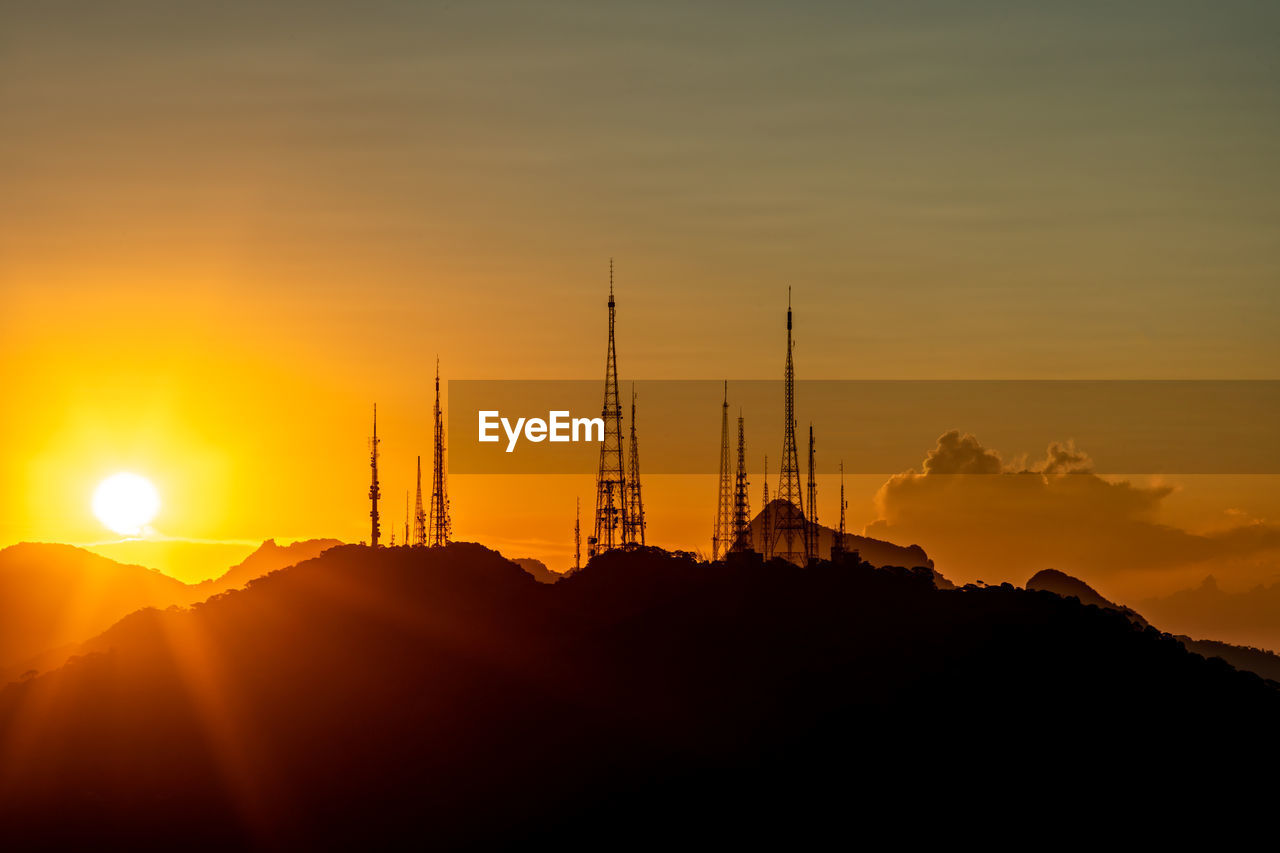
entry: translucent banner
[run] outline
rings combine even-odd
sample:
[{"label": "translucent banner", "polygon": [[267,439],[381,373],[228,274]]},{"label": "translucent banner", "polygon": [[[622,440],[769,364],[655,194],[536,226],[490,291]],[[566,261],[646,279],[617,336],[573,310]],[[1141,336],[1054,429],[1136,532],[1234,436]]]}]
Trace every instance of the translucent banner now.
[{"label": "translucent banner", "polygon": [[[942,434],[954,430],[977,435],[986,446],[1002,448],[1009,462],[1042,458],[1049,443],[1071,441],[1090,458],[1093,472],[1123,474],[1280,474],[1280,381],[1075,381],[924,380],[920,381],[807,380],[795,383],[796,450],[805,470],[810,424],[814,431],[816,471],[833,474],[842,462],[847,473],[892,474],[916,467]],[[599,380],[536,381],[456,380],[448,383],[448,469],[455,474],[571,474],[596,472],[602,439],[612,440],[603,414],[604,386]],[[736,461],[737,417],[743,416],[748,470],[760,470],[765,454],[776,471],[784,445],[784,388],[781,380],[730,380],[690,380],[650,380],[620,384],[620,439],[625,452],[629,445],[633,393],[640,469],[649,474],[714,474],[719,467],[723,405],[727,393],[731,457]]]}]

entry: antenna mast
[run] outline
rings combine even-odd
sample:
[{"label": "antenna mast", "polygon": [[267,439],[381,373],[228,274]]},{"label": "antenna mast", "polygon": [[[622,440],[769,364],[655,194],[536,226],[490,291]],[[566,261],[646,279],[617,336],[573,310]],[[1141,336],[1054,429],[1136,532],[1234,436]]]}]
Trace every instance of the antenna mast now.
[{"label": "antenna mast", "polygon": [[575,517],[574,540],[575,545],[574,552],[574,571],[581,569],[581,540],[580,517],[580,498],[575,498]]},{"label": "antenna mast", "polygon": [[733,474],[730,461],[729,448],[727,386],[727,379],[724,384],[724,399],[722,405],[722,421],[717,508],[712,540],[712,560],[718,560],[723,553],[727,553],[733,541],[733,505],[734,495],[732,483]]},{"label": "antenna mast", "polygon": [[441,547],[448,543],[451,532],[449,512],[449,504],[446,493],[446,474],[444,464],[444,436],[440,398],[440,381],[439,360],[437,356],[437,369],[435,379],[433,485],[431,500],[430,517],[430,546]]},{"label": "antenna mast", "polygon": [[808,554],[808,527],[805,521],[800,483],[795,431],[794,400],[794,374],[792,328],[792,312],[790,302],[790,288],[788,289],[787,328],[787,350],[784,377],[785,382],[783,459],[776,499],[778,505],[775,509],[771,534],[771,545],[777,555],[797,564],[803,564]]},{"label": "antenna mast", "polygon": [[638,448],[636,425],[636,396],[633,382],[631,407],[628,468],[625,486],[625,511],[623,517],[623,543],[645,545],[645,524],[639,473]]},{"label": "antenna mast", "polygon": [[740,414],[738,418],[737,463],[734,503],[733,536],[730,551],[752,551],[752,537],[747,474],[745,460],[744,417]]},{"label": "antenna mast", "polygon": [[771,557],[771,540],[772,528],[770,523],[771,507],[767,472],[768,468],[767,453],[764,458],[764,465],[762,477],[762,490],[763,494],[762,501],[761,523],[762,535],[762,555],[766,561]]},{"label": "antenna mast", "polygon": [[845,552],[846,518],[847,503],[845,498],[844,483],[843,460],[840,464],[840,490],[839,513],[839,522],[837,534],[831,550],[832,561],[839,561]]},{"label": "antenna mast", "polygon": [[807,496],[809,508],[809,515],[807,520],[806,553],[806,562],[818,559],[818,531],[816,501],[815,459],[815,443],[813,426],[810,422],[809,429]]},{"label": "antenna mast", "polygon": [[416,496],[415,501],[413,537],[413,545],[418,546],[426,545],[427,539],[427,518],[423,503],[422,486],[421,455],[417,459]]},{"label": "antenna mast", "polygon": [[613,292],[613,260],[610,258],[610,287],[608,305],[608,341],[605,383],[602,417],[605,425],[598,470],[594,533],[588,540],[588,558],[619,546],[618,534],[627,529],[627,523],[624,485],[621,419],[616,362],[615,337],[615,313],[616,305]]},{"label": "antenna mast", "polygon": [[379,453],[378,449],[379,441],[376,428],[376,402],[373,408],[373,435],[369,442],[370,448],[371,483],[368,495],[371,501],[371,546],[377,549],[380,533],[378,503],[380,496],[380,490],[377,466]]}]

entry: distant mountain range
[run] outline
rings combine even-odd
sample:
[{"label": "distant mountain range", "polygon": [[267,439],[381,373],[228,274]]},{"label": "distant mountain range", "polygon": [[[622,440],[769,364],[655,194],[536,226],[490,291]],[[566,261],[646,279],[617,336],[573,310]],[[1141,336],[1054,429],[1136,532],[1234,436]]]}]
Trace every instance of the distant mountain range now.
[{"label": "distant mountain range", "polygon": [[1221,588],[1214,576],[1208,575],[1200,585],[1165,596],[1147,598],[1138,603],[1142,609],[1161,624],[1184,633],[1219,637],[1235,642],[1259,642],[1280,650],[1280,583],[1260,584],[1246,590],[1230,592]]},{"label": "distant mountain range", "polygon": [[61,664],[79,643],[99,633],[124,616],[141,608],[186,605],[240,586],[257,577],[313,557],[340,543],[336,540],[309,540],[281,546],[268,539],[251,555],[216,579],[189,586],[156,570],[120,563],[67,544],[23,543],[0,550],[0,684],[33,670],[42,671]]},{"label": "distant mountain range", "polygon": [[560,573],[551,570],[541,561],[534,558],[526,557],[522,558],[513,558],[512,562],[519,566],[541,583],[553,583],[565,576]]},{"label": "distant mountain range", "polygon": [[164,607],[189,601],[193,593],[189,586],[157,571],[134,565],[124,565],[70,545],[23,543],[0,550],[0,600],[3,604],[3,616],[0,620],[0,665],[11,665],[33,655],[91,637],[130,612],[145,607]]}]

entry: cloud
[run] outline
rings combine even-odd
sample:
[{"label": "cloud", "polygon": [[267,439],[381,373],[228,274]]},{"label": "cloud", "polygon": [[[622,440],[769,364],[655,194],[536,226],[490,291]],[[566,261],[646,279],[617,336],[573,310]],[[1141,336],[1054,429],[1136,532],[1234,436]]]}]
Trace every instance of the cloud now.
[{"label": "cloud", "polygon": [[880,518],[867,527],[866,534],[900,543],[922,544],[943,573],[963,578],[1023,582],[1036,570],[1053,567],[1087,579],[1197,565],[1224,558],[1237,559],[1280,548],[1280,526],[1253,521],[1211,534],[1200,534],[1160,522],[1161,503],[1176,490],[1169,484],[1145,485],[1104,479],[1092,472],[1092,460],[1073,441],[1049,443],[1044,459],[1033,465],[1006,465],[997,451],[984,447],[975,435],[953,431],[943,434],[923,462],[922,472],[909,471],[891,477],[875,496]]},{"label": "cloud", "polygon": [[999,454],[984,449],[974,435],[966,433],[962,435],[959,431],[953,430],[944,434],[938,439],[937,447],[929,452],[923,464],[925,475],[982,474],[998,474],[1004,470]]},{"label": "cloud", "polygon": [[1074,439],[1064,443],[1056,442],[1051,442],[1047,449],[1046,458],[1042,464],[1037,470],[1048,475],[1064,474],[1093,473],[1093,460],[1085,453],[1075,447]]}]

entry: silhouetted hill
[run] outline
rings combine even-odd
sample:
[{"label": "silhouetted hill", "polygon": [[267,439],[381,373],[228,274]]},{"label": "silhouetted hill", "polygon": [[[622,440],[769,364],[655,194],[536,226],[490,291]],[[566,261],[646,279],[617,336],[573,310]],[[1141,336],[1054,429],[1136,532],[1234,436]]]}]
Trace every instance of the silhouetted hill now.
[{"label": "silhouetted hill", "polygon": [[[1214,640],[1198,640],[1186,635],[1174,635],[1188,650],[1208,658],[1219,657],[1238,669],[1251,672],[1280,683],[1280,656],[1268,651],[1248,646],[1236,645]],[[1124,615],[1132,621],[1144,627],[1149,624],[1145,618],[1131,608],[1111,602],[1083,581],[1056,570],[1049,569],[1039,572],[1027,582],[1027,589],[1047,590],[1064,597],[1074,596],[1083,603],[1113,610]]]},{"label": "silhouetted hill", "polygon": [[1280,656],[1270,651],[1249,646],[1236,645],[1214,640],[1199,640],[1183,635],[1172,635],[1177,639],[1189,650],[1206,658],[1220,658],[1239,670],[1251,672],[1280,684]]},{"label": "silhouetted hill", "polygon": [[1047,590],[1064,597],[1075,597],[1084,604],[1111,609],[1121,613],[1144,627],[1148,624],[1147,620],[1131,608],[1112,602],[1104,597],[1085,582],[1055,569],[1046,569],[1038,572],[1027,581],[1026,588],[1033,590]]},{"label": "silhouetted hill", "polygon": [[554,583],[564,576],[560,573],[552,571],[541,561],[534,558],[513,558],[512,561],[541,583]]},{"label": "silhouetted hill", "polygon": [[[876,567],[901,566],[934,568],[933,562],[920,545],[901,546],[893,543],[856,534],[845,533],[845,551],[857,550],[862,560]],[[818,523],[819,534],[818,553],[820,558],[827,559],[838,534],[836,530]],[[754,549],[761,552],[765,539],[765,514],[763,509],[751,522]],[[770,502],[768,509],[771,518],[776,518],[778,514],[790,506],[788,502],[776,499]],[[935,571],[935,580],[940,589],[955,588],[953,583]]]},{"label": "silhouetted hill", "polygon": [[1178,642],[1115,612],[1012,586],[938,590],[928,571],[823,562],[803,569],[745,554],[713,565],[651,549],[609,552],[555,585],[541,584],[515,564],[476,544],[455,544],[443,549],[338,548],[185,610],[140,610],[94,641],[104,652],[76,659],[57,671],[0,690],[0,834],[50,844],[226,846],[239,843],[355,849],[574,840],[609,847],[661,841],[740,843],[774,837],[798,846],[879,831],[1000,825],[1048,801],[1065,808],[1086,773],[1089,802],[1136,799],[1164,773],[1214,779],[1234,761],[1264,764],[1274,755],[1280,693],[1255,676],[1188,653]]}]

